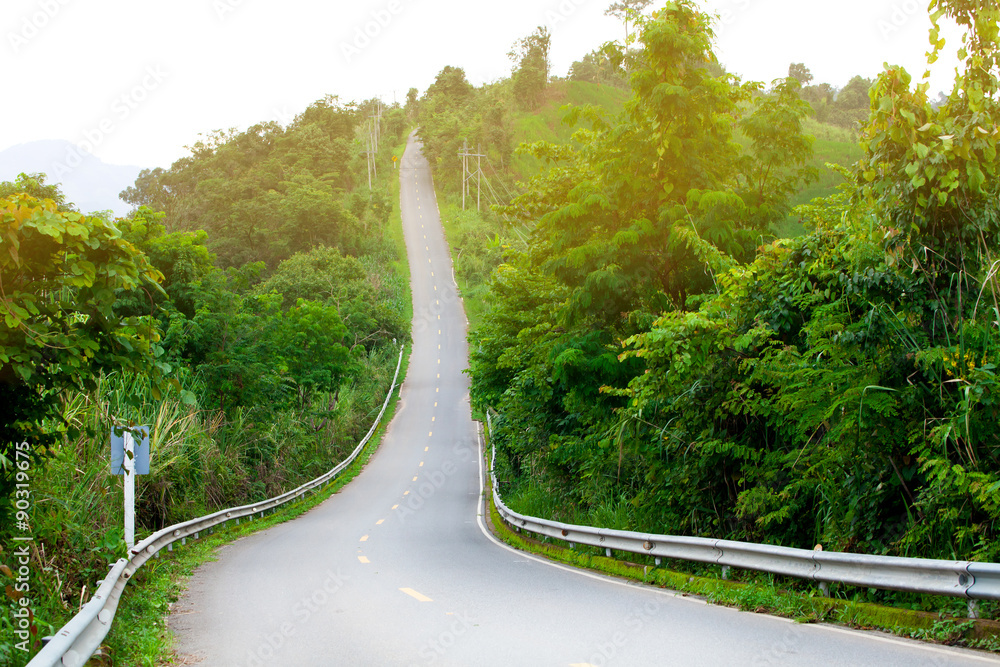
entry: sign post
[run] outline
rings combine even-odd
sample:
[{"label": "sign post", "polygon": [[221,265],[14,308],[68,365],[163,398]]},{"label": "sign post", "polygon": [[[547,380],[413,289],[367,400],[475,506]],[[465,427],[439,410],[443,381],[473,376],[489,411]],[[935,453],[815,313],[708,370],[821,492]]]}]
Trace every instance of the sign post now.
[{"label": "sign post", "polygon": [[[111,453],[112,473],[116,475],[124,475],[124,538],[128,549],[134,548],[135,541],[135,475],[149,473],[149,426],[144,426],[129,430],[123,430],[119,437],[112,429],[111,440]],[[133,433],[140,433],[143,437],[137,444]]]}]

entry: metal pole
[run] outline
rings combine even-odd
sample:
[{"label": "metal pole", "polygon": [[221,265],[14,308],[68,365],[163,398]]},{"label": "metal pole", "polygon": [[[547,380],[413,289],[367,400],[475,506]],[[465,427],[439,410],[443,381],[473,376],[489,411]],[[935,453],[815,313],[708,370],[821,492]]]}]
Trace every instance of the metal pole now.
[{"label": "metal pole", "polygon": [[131,432],[127,431],[124,434],[124,454],[123,458],[124,470],[124,537],[128,549],[133,549],[135,542],[135,444]]}]

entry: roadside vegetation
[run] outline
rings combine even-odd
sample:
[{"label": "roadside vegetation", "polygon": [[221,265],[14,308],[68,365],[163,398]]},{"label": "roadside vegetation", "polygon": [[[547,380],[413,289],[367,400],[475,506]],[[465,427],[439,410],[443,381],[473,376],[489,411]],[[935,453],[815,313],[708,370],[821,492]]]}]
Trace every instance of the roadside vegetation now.
[{"label": "roadside vegetation", "polygon": [[[515,59],[513,78],[476,90],[455,67],[438,77],[464,94],[437,99],[433,88],[417,103],[422,137],[433,155],[440,201],[467,305],[472,298],[471,373],[474,408],[497,410],[498,477],[505,497],[517,511],[576,523],[671,534],[696,535],[850,552],[996,562],[1000,493],[995,362],[1000,348],[997,277],[997,61],[1000,45],[987,26],[995,17],[975,2],[931,3],[934,22],[953,21],[967,32],[953,89],[936,96],[900,68],[889,68],[873,82],[857,78],[839,91],[813,83],[805,65],[792,64],[788,77],[765,85],[742,81],[720,68],[711,47],[711,19],[684,1],[633,19],[634,43],[608,47],[587,56],[629,87],[624,103],[565,107],[556,139],[551,122],[517,120],[530,99],[541,107],[574,89],[557,79],[533,97],[511,94],[522,62]],[[497,167],[495,179],[521,180],[516,196],[479,214],[461,209],[462,166],[452,139],[465,135]],[[893,604],[918,610],[961,615],[962,602],[835,586],[837,599]],[[507,99],[509,138],[490,144],[481,111]],[[998,606],[984,602],[978,613],[996,619]],[[946,45],[931,34],[932,61]],[[527,44],[545,44],[542,30]]]},{"label": "roadside vegetation", "polygon": [[[114,220],[73,211],[43,175],[23,175],[16,182],[0,184],[0,214],[5,217],[0,252],[6,313],[0,335],[3,495],[0,543],[11,546],[14,535],[31,534],[32,634],[25,654],[7,613],[0,617],[0,665],[20,665],[88,600],[110,564],[124,555],[121,477],[111,475],[108,452],[111,429],[151,425],[151,471],[137,479],[136,540],[162,527],[221,509],[277,495],[327,471],[349,453],[368,430],[390,386],[400,347],[408,342],[411,309],[392,158],[409,126],[402,108],[381,109],[382,139],[370,190],[364,149],[369,142],[368,117],[378,111],[374,103],[347,105],[329,97],[310,106],[286,127],[266,122],[242,132],[218,132],[193,144],[191,154],[167,169],[146,170],[122,196],[135,207],[130,217]],[[16,442],[30,444],[30,512],[23,524],[14,516]],[[12,610],[22,595],[13,587],[14,553],[0,551],[0,572]],[[116,664],[140,664],[137,654],[119,639],[111,638]],[[142,622],[161,629],[164,606],[146,607]],[[127,591],[123,609],[136,608]]]}]

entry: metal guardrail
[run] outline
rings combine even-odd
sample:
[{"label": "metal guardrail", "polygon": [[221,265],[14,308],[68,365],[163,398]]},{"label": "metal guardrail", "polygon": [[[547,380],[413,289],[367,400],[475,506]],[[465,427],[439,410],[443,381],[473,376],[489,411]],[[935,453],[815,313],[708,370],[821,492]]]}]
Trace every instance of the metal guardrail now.
[{"label": "metal guardrail", "polygon": [[494,502],[500,516],[510,527],[568,542],[603,548],[609,556],[614,551],[653,556],[658,564],[663,557],[766,572],[828,583],[836,582],[865,587],[959,597],[971,600],[1000,600],[1000,564],[884,556],[821,551],[707,538],[660,535],[598,528],[563,523],[520,514],[507,507],[500,497],[494,472],[496,451],[492,438],[492,418],[487,410],[487,423],[492,453],[490,471]]},{"label": "metal guardrail", "polygon": [[109,632],[124,588],[140,567],[165,547],[171,548],[176,541],[184,543],[189,536],[198,537],[201,532],[232,520],[238,523],[240,518],[254,516],[304,496],[306,492],[319,488],[334,478],[354,461],[374,434],[380,423],[396,387],[404,350],[405,346],[401,348],[393,381],[377,417],[369,431],[348,458],[323,475],[275,498],[221,511],[162,529],[146,538],[130,550],[130,557],[116,562],[91,599],[45,646],[29,663],[27,667],[80,667],[95,653]]}]

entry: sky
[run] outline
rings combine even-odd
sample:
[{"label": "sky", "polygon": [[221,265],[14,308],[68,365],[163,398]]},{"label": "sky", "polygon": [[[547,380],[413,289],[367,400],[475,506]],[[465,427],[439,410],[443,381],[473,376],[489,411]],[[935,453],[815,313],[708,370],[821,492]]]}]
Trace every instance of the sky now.
[{"label": "sky", "polygon": [[[624,37],[622,22],[603,13],[612,0],[508,0],[488,3],[469,0],[355,0],[351,2],[288,0],[3,0],[0,9],[0,65],[7,86],[0,125],[0,151],[17,144],[44,139],[65,139],[113,164],[166,168],[203,134],[219,129],[242,128],[271,119],[287,124],[311,102],[333,94],[345,102],[380,97],[384,102],[403,101],[410,86],[423,92],[445,65],[461,66],[475,85],[509,76],[511,64],[507,54],[514,42],[544,24],[552,30],[552,74],[565,76],[572,62],[605,42]],[[874,77],[886,62],[904,65],[917,78],[923,74],[927,44],[927,0],[701,0],[702,9],[719,15],[717,53],[726,68],[748,80],[770,81],[787,74],[789,62],[804,62],[818,81],[841,87],[855,74]],[[932,90],[949,87],[954,58],[937,66]],[[946,50],[953,54],[958,40],[951,40]]]}]

